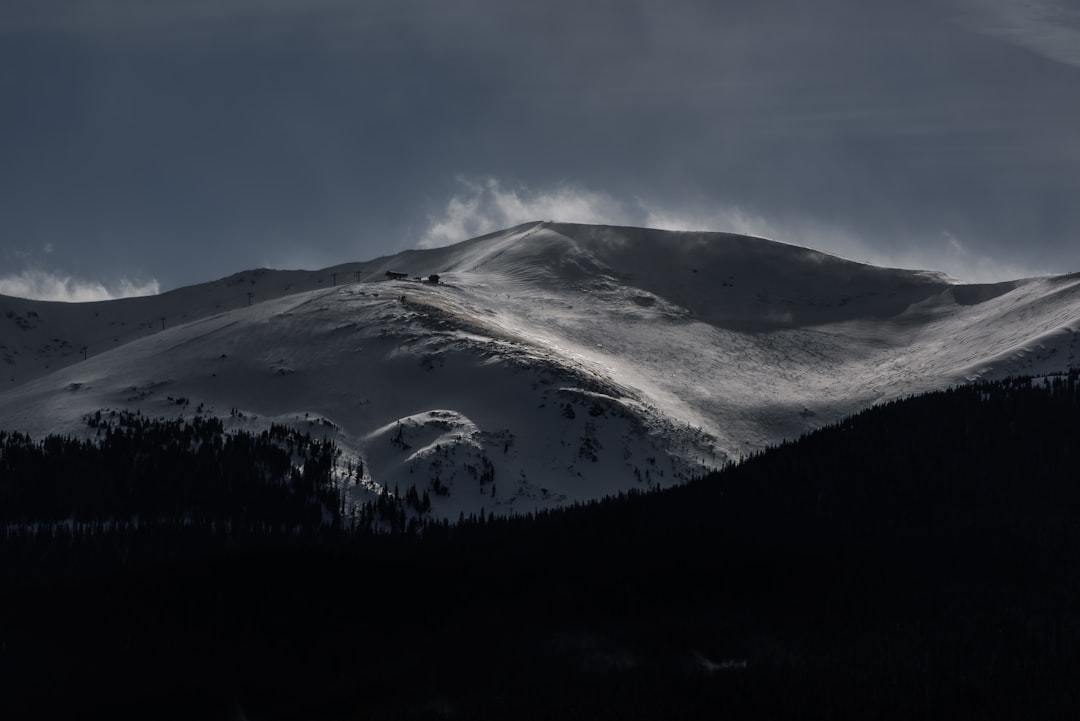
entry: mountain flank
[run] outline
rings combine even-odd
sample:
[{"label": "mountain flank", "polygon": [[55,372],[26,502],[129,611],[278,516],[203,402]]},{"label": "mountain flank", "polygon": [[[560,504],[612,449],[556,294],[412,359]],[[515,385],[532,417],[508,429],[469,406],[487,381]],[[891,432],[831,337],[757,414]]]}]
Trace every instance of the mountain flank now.
[{"label": "mountain flank", "polygon": [[[443,248],[422,250],[316,271],[252,271],[157,296],[91,304],[62,304],[0,298],[0,355],[7,378],[0,391],[0,426],[39,438],[52,433],[89,438],[86,419],[101,411],[172,419],[219,418],[229,429],[260,433],[276,424],[324,434],[364,476],[346,502],[360,507],[384,490],[414,486],[434,497],[429,513],[439,517],[531,511],[635,488],[661,487],[695,477],[876,403],[963,382],[1028,373],[1062,373],[1080,364],[1080,278],[1074,275],[967,286],[935,272],[880,268],[773,241],[722,233],[680,232],[543,222],[527,224]],[[491,469],[495,483],[479,482],[480,468]]]}]

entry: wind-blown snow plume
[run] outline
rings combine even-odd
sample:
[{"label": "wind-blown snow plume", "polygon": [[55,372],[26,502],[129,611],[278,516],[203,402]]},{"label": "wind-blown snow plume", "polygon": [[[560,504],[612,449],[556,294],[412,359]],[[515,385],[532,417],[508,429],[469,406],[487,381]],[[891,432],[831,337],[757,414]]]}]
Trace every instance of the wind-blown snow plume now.
[{"label": "wind-blown snow plume", "polygon": [[150,295],[156,295],[159,291],[158,281],[154,279],[141,283],[136,283],[125,278],[109,286],[97,281],[89,281],[78,279],[66,274],[35,269],[27,269],[19,273],[0,277],[0,294],[36,300],[71,302],[89,302]]},{"label": "wind-blown snow plume", "polygon": [[776,235],[775,229],[764,217],[745,211],[738,207],[725,208],[706,213],[682,213],[668,209],[655,208],[641,202],[646,214],[644,225],[649,228],[680,231],[720,230],[745,235],[774,239]]},{"label": "wind-blown snow plume", "polygon": [[677,231],[719,231],[764,238],[816,249],[856,261],[886,267],[939,270],[967,282],[993,282],[1047,274],[1043,268],[1034,265],[1005,262],[976,253],[972,243],[946,228],[932,235],[917,236],[903,228],[887,228],[873,238],[863,237],[849,228],[818,218],[801,216],[783,217],[767,216],[757,209],[743,206],[722,198],[711,201],[700,198],[690,203],[674,204],[649,197],[622,198],[581,186],[564,184],[548,188],[535,188],[490,177],[475,179],[458,177],[458,192],[437,212],[429,217],[429,224],[420,241],[421,248],[440,247],[531,221],[548,220],[589,224],[634,226]]},{"label": "wind-blown snow plume", "polygon": [[943,229],[936,237],[910,238],[900,230],[885,234],[898,237],[891,248],[879,238],[874,242],[868,242],[845,228],[813,219],[776,220],[733,206],[703,212],[696,210],[682,211],[650,206],[643,202],[641,206],[647,210],[645,225],[651,228],[685,231],[698,230],[719,230],[775,240],[816,249],[856,261],[880,266],[919,270],[930,269],[942,271],[965,282],[988,283],[1049,274],[1039,266],[1005,262],[978,253],[955,233]]},{"label": "wind-blown snow plume", "polygon": [[559,221],[593,224],[608,224],[627,223],[630,215],[624,206],[608,195],[568,184],[537,190],[524,185],[508,186],[492,176],[478,180],[461,177],[457,181],[461,190],[448,201],[443,209],[430,219],[430,223],[420,242],[421,247],[428,248],[439,247],[530,221],[550,219]]}]

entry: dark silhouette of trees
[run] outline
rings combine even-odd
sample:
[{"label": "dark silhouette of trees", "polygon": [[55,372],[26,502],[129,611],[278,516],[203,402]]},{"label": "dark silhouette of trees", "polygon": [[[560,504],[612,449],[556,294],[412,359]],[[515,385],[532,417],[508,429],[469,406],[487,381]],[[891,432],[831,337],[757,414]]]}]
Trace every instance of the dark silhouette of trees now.
[{"label": "dark silhouette of trees", "polygon": [[127,413],[97,414],[87,420],[95,435],[91,441],[51,435],[38,443],[21,433],[0,432],[0,519],[8,536],[36,534],[44,527],[54,534],[64,525],[73,532],[123,536],[134,532],[224,535],[234,539],[247,535],[309,536],[340,524],[341,493],[333,479],[336,446],[278,424],[259,434],[237,431],[226,433],[219,418],[196,417],[190,421],[151,419]]},{"label": "dark silhouette of trees", "polygon": [[3,717],[122,711],[133,717],[195,699],[184,716],[237,716],[237,702],[251,718],[419,718],[453,714],[465,718],[1076,718],[1080,708],[1080,389],[1075,375],[975,384],[884,404],[684,485],[510,517],[481,512],[452,522],[429,517],[430,499],[415,486],[346,509],[336,484],[354,485],[348,473],[337,474],[334,445],[277,425],[262,434],[228,433],[216,418],[177,422],[108,414],[92,417],[93,441],[0,434],[0,674],[12,680],[0,702]]}]

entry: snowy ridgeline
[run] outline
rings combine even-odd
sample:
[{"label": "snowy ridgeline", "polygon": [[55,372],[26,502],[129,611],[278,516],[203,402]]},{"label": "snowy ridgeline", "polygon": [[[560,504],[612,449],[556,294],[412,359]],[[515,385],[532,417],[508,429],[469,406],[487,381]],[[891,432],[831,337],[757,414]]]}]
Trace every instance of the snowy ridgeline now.
[{"label": "snowy ridgeline", "polygon": [[1,429],[87,438],[92,434],[82,419],[105,408],[149,418],[219,417],[227,429],[261,433],[275,424],[310,432],[339,448],[338,479],[346,506],[358,508],[389,494],[435,517],[537,510],[635,488],[670,485],[882,401],[979,378],[1065,371],[1080,364],[1080,276],[1066,276],[967,286],[935,273],[878,268],[783,244],[742,236],[543,223],[523,226],[451,246],[312,272],[255,271],[157,296],[94,304],[56,304],[0,297]]}]

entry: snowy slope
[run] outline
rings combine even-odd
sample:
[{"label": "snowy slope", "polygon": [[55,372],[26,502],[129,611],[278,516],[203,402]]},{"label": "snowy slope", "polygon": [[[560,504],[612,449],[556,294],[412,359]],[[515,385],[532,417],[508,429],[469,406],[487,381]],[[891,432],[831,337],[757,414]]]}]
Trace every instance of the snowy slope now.
[{"label": "snowy slope", "polygon": [[[236,427],[261,428],[276,420],[334,437],[346,453],[341,465],[363,468],[347,482],[358,503],[377,488],[429,490],[435,513],[530,510],[634,487],[674,482],[873,403],[978,377],[1063,370],[1080,365],[1080,275],[1021,280],[993,285],[961,285],[940,274],[873,267],[790,245],[736,235],[540,223],[528,224],[445,248],[420,251],[319,271],[255,271],[153,297],[75,305],[0,298],[0,365],[7,375],[0,397],[0,427],[33,433],[84,433],[83,416],[101,409],[131,409],[156,417],[215,413]],[[385,278],[387,269],[422,277],[438,272],[440,285]]]}]

